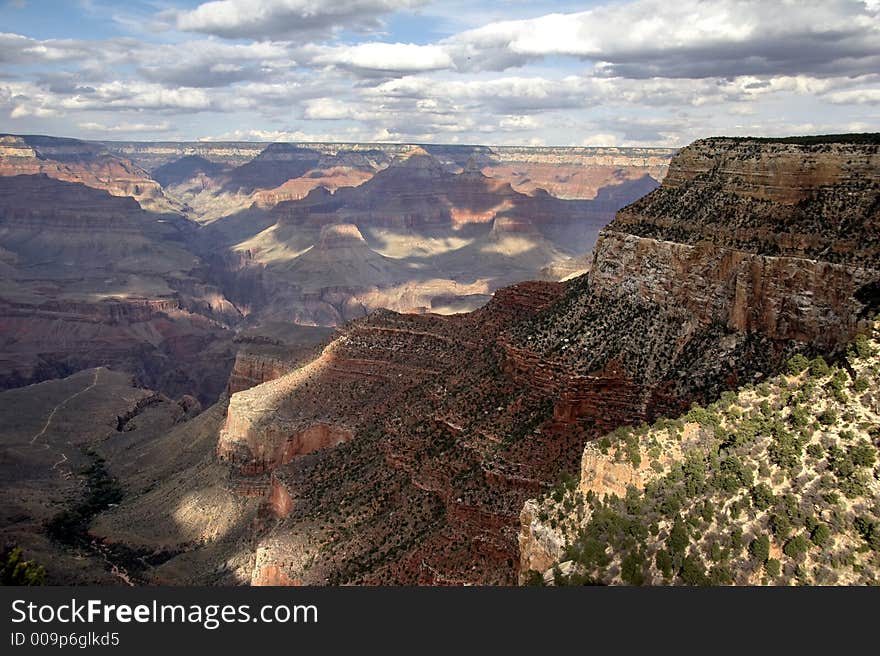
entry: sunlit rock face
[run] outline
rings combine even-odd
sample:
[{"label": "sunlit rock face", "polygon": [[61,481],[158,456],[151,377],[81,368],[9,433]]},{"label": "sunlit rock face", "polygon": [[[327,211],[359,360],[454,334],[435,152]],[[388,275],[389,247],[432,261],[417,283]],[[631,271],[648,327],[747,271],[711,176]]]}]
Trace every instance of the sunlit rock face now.
[{"label": "sunlit rock face", "polygon": [[[761,157],[763,145],[698,142],[680,155],[686,164],[698,150],[718,153],[717,166],[656,192],[626,208],[601,232],[590,273],[564,285],[517,285],[497,291],[491,304],[473,314],[443,319],[381,312],[351,324],[311,365],[231,400],[229,418],[217,450],[240,474],[263,477],[268,468],[294,499],[280,534],[310,534],[275,555],[289,579],[307,582],[513,582],[522,559],[533,570],[557,561],[563,545],[529,511],[521,514],[524,499],[557,479],[560,470],[592,472],[583,484],[606,493],[624,494],[628,485],[642,486],[645,473],[600,455],[581,461],[578,444],[620,426],[679,412],[693,401],[714,398],[720,391],[773,371],[794,351],[834,353],[864,324],[872,303],[868,293],[880,278],[870,251],[876,216],[877,183],[830,172],[794,202],[789,192],[775,192],[787,202],[754,197],[750,184],[740,196],[729,180],[727,157]],[[808,244],[812,226],[839,224],[841,216],[826,199],[862,188],[842,213],[856,212],[841,239],[863,245],[850,259],[792,250],[785,240]],[[316,426],[351,431],[351,439],[321,441],[322,448],[287,459],[285,448]],[[494,238],[533,234],[538,227],[530,221],[495,218]],[[734,244],[710,228],[715,220],[729,226],[753,224],[754,238]],[[872,154],[869,147],[849,144],[831,148],[839,169]],[[378,486],[389,493],[383,506],[372,506],[360,491]],[[357,518],[358,531],[351,536],[341,528],[352,514],[335,510],[344,502]],[[810,159],[810,148],[802,145],[789,155],[788,167]],[[707,226],[697,237],[676,239],[676,227],[683,223],[694,234],[702,221]],[[710,216],[688,208],[694,194],[714,209]],[[392,514],[405,517],[392,534],[382,533]],[[389,538],[401,546],[393,552],[373,552]],[[308,557],[316,539],[323,555],[318,564]],[[317,518],[335,528],[305,529]],[[341,485],[329,472],[352,472]],[[659,237],[642,235],[666,229]]]},{"label": "sunlit rock face", "polygon": [[[432,147],[410,147],[391,162],[380,162],[378,155],[365,153],[355,160],[348,152],[336,154],[365,175],[351,186],[315,187],[299,198],[271,204],[294,188],[305,189],[302,182],[322,180],[330,169],[314,170],[273,190],[261,191],[252,208],[212,222],[206,229],[210,236],[237,256],[226,260],[229,295],[240,305],[248,302],[259,315],[306,324],[338,325],[381,307],[404,312],[455,312],[480,307],[499,287],[528,278],[557,279],[585,269],[585,254],[591,249],[600,228],[611,219],[616,209],[654,188],[657,183],[646,171],[649,167],[639,167],[595,191],[590,200],[561,200],[540,189],[522,194],[479,162],[491,162],[490,153],[463,151],[469,158],[460,165],[449,152]],[[356,229],[362,238],[349,243],[325,237]],[[262,290],[255,298],[253,287]]]},{"label": "sunlit rock face", "polygon": [[41,174],[57,179],[70,182],[80,182],[90,187],[104,190],[115,196],[132,197],[146,210],[161,212],[179,211],[180,207],[165,195],[160,184],[153,179],[143,170],[128,160],[115,156],[99,144],[55,137],[0,135],[0,176],[30,175]]},{"label": "sunlit rock face", "polygon": [[517,330],[513,342],[524,372],[549,359],[579,382],[556,405],[560,417],[588,417],[610,428],[629,417],[648,419],[686,407],[691,401],[711,398],[727,387],[752,381],[754,373],[772,371],[795,349],[835,351],[865,325],[877,303],[878,261],[878,146],[861,143],[781,144],[741,140],[711,139],[695,142],[677,155],[661,188],[621,210],[598,238],[589,275],[572,282],[572,294],[559,310]]}]

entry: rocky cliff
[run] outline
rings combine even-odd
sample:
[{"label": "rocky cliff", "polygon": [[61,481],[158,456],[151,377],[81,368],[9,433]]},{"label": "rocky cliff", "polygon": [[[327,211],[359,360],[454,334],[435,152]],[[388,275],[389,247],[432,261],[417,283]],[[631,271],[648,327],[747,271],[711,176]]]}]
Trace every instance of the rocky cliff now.
[{"label": "rocky cliff", "polygon": [[42,174],[52,178],[70,182],[80,182],[90,187],[106,191],[115,196],[132,197],[145,209],[158,212],[178,212],[181,206],[165,196],[160,184],[150,177],[148,173],[128,160],[116,156],[99,144],[72,139],[43,136],[0,135],[0,176],[33,175]]},{"label": "rocky cliff", "polygon": [[66,182],[43,175],[0,176],[0,240],[5,268],[0,290],[0,389],[68,375],[80,369],[102,365],[119,367],[136,375],[140,382],[174,395],[195,394],[203,401],[214,401],[224,388],[233,354],[228,324],[238,319],[238,310],[203,276],[203,262],[189,249],[188,240],[194,227],[182,217],[146,213],[133,198],[120,198],[81,183]]},{"label": "rocky cliff", "polygon": [[[676,415],[693,401],[713,401],[725,388],[757,381],[778,371],[789,354],[802,352],[837,355],[856,334],[871,329],[878,302],[877,222],[880,217],[880,161],[876,142],[770,143],[746,140],[709,139],[687,147],[674,160],[660,189],[622,210],[599,237],[590,274],[571,286],[578,291],[545,315],[515,329],[519,370],[561,390],[555,416],[562,421],[579,421],[608,431],[618,425]],[[679,443],[663,439],[663,449],[655,448],[657,439],[666,437],[661,423],[659,432],[614,435],[614,449],[589,445],[583,454],[579,487],[560,488],[556,504],[564,503],[569,528],[588,525],[591,514],[584,510],[584,500],[609,496],[630,500],[630,489],[642,491],[670,467],[687,459],[695,427],[679,428]],[[543,504],[530,501],[522,511],[521,569],[542,572],[565,558],[564,547],[575,539]],[[578,544],[591,551],[588,567],[575,568],[579,580],[627,581],[636,555],[631,551],[603,555],[578,537]],[[639,565],[637,580],[659,582],[672,576],[665,569],[667,554],[661,555],[651,575]],[[762,573],[753,569],[723,582],[760,582]],[[704,566],[692,580],[716,582]],[[790,487],[789,496],[801,494],[800,481]],[[618,570],[594,569],[616,561]],[[768,454],[757,451],[749,455],[758,462]],[[674,570],[682,575],[683,551]]]},{"label": "rocky cliff", "polygon": [[712,138],[683,149],[672,162],[667,180],[659,189],[620,211],[598,238],[589,275],[572,282],[567,300],[514,331],[512,341],[525,360],[552,366],[562,380],[576,381],[569,395],[574,409],[559,408],[563,414],[591,414],[607,419],[606,410],[589,411],[591,390],[602,385],[624,389],[629,408],[620,417],[652,418],[694,400],[716,397],[721,390],[775,368],[794,350],[834,351],[844,345],[870,318],[878,300],[877,290],[878,152],[875,144],[836,143],[812,145],[762,143]]},{"label": "rocky cliff", "polygon": [[[240,498],[261,503],[266,520],[252,524],[248,540],[235,549],[253,556],[250,582],[349,583],[514,583],[516,568],[516,530],[521,503],[554,480],[559,464],[573,468],[582,444],[581,435],[544,425],[553,414],[546,398],[513,384],[501,371],[502,350],[498,344],[503,330],[554,302],[563,290],[557,283],[526,283],[499,291],[490,304],[474,313],[456,316],[402,315],[382,310],[342,328],[340,336],[328,343],[317,357],[275,380],[232,394],[216,448],[217,458],[228,468],[229,488]],[[155,548],[141,517],[155,515],[155,499],[174,505],[180,496],[161,486],[147,495],[134,495],[103,520],[102,537],[142,549]],[[211,558],[216,545],[210,541],[202,546],[176,544],[187,560]],[[212,581],[212,573],[189,571],[186,581]],[[175,567],[176,557],[162,566],[163,573]],[[105,527],[128,526],[123,535]]]}]

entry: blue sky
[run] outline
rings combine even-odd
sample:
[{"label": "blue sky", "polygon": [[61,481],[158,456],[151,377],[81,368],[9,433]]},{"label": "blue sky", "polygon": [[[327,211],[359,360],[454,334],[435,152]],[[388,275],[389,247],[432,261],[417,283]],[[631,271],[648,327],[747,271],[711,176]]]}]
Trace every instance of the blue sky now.
[{"label": "blue sky", "polygon": [[502,144],[676,146],[713,134],[771,135],[880,130],[880,0],[784,0],[757,2],[746,0],[648,0],[576,2],[508,2],[392,0],[215,0],[58,1],[0,0],[0,132],[41,133],[98,139],[187,140],[199,139],[381,141]]}]

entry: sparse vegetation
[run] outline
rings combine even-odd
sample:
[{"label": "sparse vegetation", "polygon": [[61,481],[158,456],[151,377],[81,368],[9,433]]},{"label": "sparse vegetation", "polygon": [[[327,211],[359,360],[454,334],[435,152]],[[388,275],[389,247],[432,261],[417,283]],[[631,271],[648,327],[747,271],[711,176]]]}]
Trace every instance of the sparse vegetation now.
[{"label": "sparse vegetation", "polygon": [[[577,580],[642,584],[677,583],[687,585],[849,583],[879,583],[880,569],[880,477],[877,441],[880,410],[872,394],[880,388],[880,349],[873,335],[855,341],[848,351],[847,370],[820,357],[791,356],[786,374],[723,396],[715,404],[693,406],[681,420],[659,420],[649,428],[621,429],[586,448],[638,470],[643,486],[627,488],[626,496],[585,494],[580,519],[562,509],[555,517],[558,529],[569,540],[564,559],[572,561]],[[573,485],[564,500],[571,507],[576,490]],[[651,468],[637,468],[643,457],[651,458]],[[561,577],[559,583],[574,582],[573,577]]]},{"label": "sparse vegetation", "polygon": [[46,573],[44,567],[32,561],[25,559],[21,548],[11,545],[5,545],[0,553],[0,585],[7,586],[35,586],[44,585],[46,578]]}]

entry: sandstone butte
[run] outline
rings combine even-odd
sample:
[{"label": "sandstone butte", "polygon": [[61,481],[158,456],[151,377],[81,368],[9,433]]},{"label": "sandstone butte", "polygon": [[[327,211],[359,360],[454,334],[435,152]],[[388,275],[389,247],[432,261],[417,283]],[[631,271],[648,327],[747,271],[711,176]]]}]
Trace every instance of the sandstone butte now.
[{"label": "sandstone butte", "polygon": [[[695,402],[713,402],[722,392],[775,374],[794,353],[837,355],[858,333],[869,329],[878,304],[878,195],[880,168],[877,140],[844,137],[784,142],[730,139],[703,139],[682,150],[673,160],[663,186],[622,210],[599,235],[590,272],[567,283],[521,283],[496,291],[490,304],[470,314],[445,316],[378,311],[342,326],[313,359],[305,358],[278,378],[241,390],[155,443],[169,449],[189,433],[219,436],[214,443],[200,436],[201,459],[176,466],[163,460],[151,485],[131,490],[120,506],[100,515],[89,530],[104,543],[166,554],[161,563],[143,572],[144,580],[181,583],[328,584],[357,583],[452,584],[517,582],[524,556],[530,570],[559,557],[549,546],[536,556],[520,552],[520,515],[525,501],[546,491],[565,472],[580,472],[584,443],[619,427],[679,414]],[[593,468],[611,491],[623,491],[634,475],[610,462]],[[130,469],[109,440],[102,450],[123,479]],[[351,227],[324,237],[360,243]]]}]

